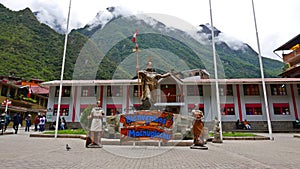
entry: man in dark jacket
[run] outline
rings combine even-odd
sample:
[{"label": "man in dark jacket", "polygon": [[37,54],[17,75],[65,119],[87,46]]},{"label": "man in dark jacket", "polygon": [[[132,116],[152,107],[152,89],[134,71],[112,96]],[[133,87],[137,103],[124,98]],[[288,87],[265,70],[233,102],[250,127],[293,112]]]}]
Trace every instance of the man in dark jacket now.
[{"label": "man in dark jacket", "polygon": [[9,115],[6,113],[5,114],[5,126],[4,131],[6,131],[7,127],[9,124],[11,119]]},{"label": "man in dark jacket", "polygon": [[13,129],[15,130],[15,134],[17,134],[19,125],[20,123],[20,117],[21,119],[19,112],[17,115],[16,113],[13,117]]}]

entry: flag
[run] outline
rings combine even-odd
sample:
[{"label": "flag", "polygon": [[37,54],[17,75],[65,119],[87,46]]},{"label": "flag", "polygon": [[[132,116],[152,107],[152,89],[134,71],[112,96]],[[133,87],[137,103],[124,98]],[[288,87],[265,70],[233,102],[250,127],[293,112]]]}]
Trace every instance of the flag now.
[{"label": "flag", "polygon": [[12,102],[11,101],[6,99],[6,101],[5,99],[2,103],[2,106],[6,106],[7,103],[7,106],[11,106]]},{"label": "flag", "polygon": [[31,91],[31,86],[30,84],[28,91],[27,98],[30,98],[31,97],[32,89]]},{"label": "flag", "polygon": [[132,40],[132,41],[134,44],[137,40],[138,31],[137,29],[133,35]]}]

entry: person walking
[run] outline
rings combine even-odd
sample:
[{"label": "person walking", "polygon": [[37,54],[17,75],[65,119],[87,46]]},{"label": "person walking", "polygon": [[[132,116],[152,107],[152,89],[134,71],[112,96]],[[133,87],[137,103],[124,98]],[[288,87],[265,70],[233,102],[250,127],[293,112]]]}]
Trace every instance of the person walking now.
[{"label": "person walking", "polygon": [[39,131],[42,132],[44,131],[44,128],[46,120],[45,116],[43,116],[45,115],[41,116],[39,126]]},{"label": "person walking", "polygon": [[30,132],[31,120],[31,115],[29,114],[25,119],[26,124],[25,129],[25,133],[26,131]]},{"label": "person walking", "polygon": [[6,113],[8,112],[5,112],[5,126],[4,131],[6,131],[7,127],[9,124],[11,120],[10,116]]},{"label": "person walking", "polygon": [[20,123],[20,118],[21,118],[19,113],[18,113],[14,115],[13,118],[13,129],[15,130],[15,134],[17,134]]},{"label": "person walking", "polygon": [[65,130],[66,128],[66,121],[64,117],[62,117],[61,130]]},{"label": "person walking", "polygon": [[35,127],[34,130],[37,131],[38,130],[38,126],[40,122],[40,120],[39,115],[36,115],[34,119],[34,123]]}]

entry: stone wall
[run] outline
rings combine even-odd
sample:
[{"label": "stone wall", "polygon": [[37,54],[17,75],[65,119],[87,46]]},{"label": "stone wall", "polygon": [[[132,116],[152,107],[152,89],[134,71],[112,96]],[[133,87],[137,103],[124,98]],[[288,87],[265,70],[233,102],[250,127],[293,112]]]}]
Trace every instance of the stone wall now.
[{"label": "stone wall", "polygon": [[[291,121],[271,121],[272,129],[273,132],[291,132],[296,130],[292,128],[294,127],[293,126]],[[268,126],[267,121],[249,121],[249,122],[251,125],[253,131],[264,132],[268,132]],[[222,130],[225,131],[235,131],[237,130],[235,124],[235,122],[222,122]]]}]

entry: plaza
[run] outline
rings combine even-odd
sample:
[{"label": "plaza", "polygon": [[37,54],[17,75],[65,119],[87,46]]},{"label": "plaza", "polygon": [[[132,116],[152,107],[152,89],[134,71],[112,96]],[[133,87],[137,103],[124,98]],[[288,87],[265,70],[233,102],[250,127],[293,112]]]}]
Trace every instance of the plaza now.
[{"label": "plaza", "polygon": [[[188,146],[176,146],[172,147],[162,146],[134,146],[106,145],[102,148],[85,148],[85,141],[77,138],[49,138],[29,137],[29,133],[25,133],[22,127],[18,134],[9,134],[0,136],[1,163],[0,168],[6,169],[13,168],[94,168],[103,168],[107,169],[114,168],[141,168],[145,169],[150,168],[183,168],[187,169],[192,168],[281,168],[296,168],[300,166],[300,153],[299,149],[300,145],[300,138],[295,137],[296,135],[292,133],[274,133],[274,141],[266,140],[240,140],[226,140],[221,144],[217,144],[209,142],[206,144],[209,150],[198,150],[192,149]],[[70,151],[66,151],[66,143],[71,147]],[[259,133],[261,135],[268,135]]]}]

